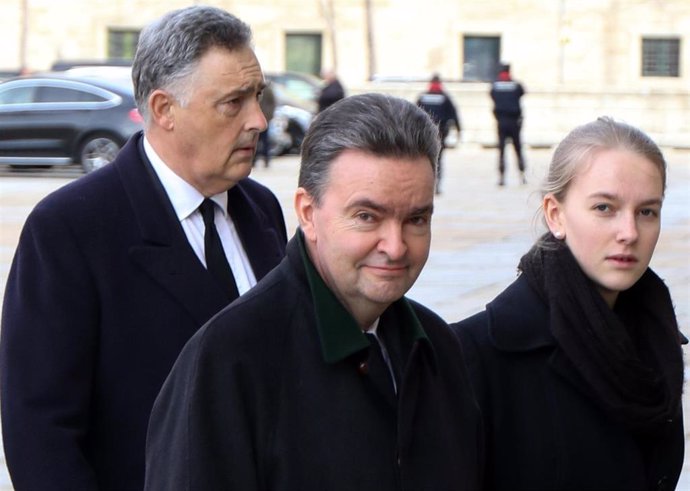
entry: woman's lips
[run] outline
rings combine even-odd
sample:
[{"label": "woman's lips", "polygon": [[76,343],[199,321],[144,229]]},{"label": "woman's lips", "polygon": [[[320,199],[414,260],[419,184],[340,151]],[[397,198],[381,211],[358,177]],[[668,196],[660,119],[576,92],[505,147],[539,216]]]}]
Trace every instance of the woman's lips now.
[{"label": "woman's lips", "polygon": [[610,261],[619,266],[628,267],[633,266],[638,263],[638,259],[633,255],[621,254],[617,254],[613,255],[607,256],[607,260]]}]

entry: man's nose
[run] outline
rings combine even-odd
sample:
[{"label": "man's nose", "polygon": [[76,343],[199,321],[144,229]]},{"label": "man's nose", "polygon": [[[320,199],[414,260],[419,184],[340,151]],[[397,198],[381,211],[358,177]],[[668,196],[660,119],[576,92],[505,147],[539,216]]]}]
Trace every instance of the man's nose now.
[{"label": "man's nose", "polygon": [[258,100],[254,100],[249,110],[251,112],[247,121],[247,129],[262,132],[268,129],[268,123],[265,116],[262,111]]},{"label": "man's nose", "polygon": [[393,222],[382,228],[382,233],[379,242],[379,250],[384,253],[392,260],[398,260],[405,256],[407,250],[407,246],[404,235],[402,224],[395,222]]}]

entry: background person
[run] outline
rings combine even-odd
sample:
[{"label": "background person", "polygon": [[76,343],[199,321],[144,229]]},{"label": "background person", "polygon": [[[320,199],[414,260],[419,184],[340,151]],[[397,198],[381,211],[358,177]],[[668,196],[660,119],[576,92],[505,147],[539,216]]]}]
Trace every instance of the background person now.
[{"label": "background person", "polygon": [[499,155],[499,186],[505,185],[505,148],[507,139],[511,140],[516,154],[521,183],[526,184],[525,174],[526,166],[522,150],[521,133],[523,117],[520,99],[526,93],[521,83],[513,80],[510,73],[510,65],[502,64],[496,79],[491,86],[490,95],[494,104],[494,114],[497,124]]},{"label": "background person", "polygon": [[683,377],[682,342],[668,288],[648,266],[659,236],[667,167],[658,146],[638,129],[608,118],[602,118],[573,130],[556,149],[542,190],[544,219],[549,231],[520,261],[518,279],[487,306],[485,311],[452,326],[462,341],[487,431],[487,462],[485,474],[487,489],[572,489],[587,490],[674,489],[683,464],[684,438],[681,404]]},{"label": "background person", "polygon": [[317,100],[319,113],[331,105],[345,97],[345,91],[335,72],[331,70],[325,70],[322,75],[324,83]]},{"label": "background person", "polygon": [[223,10],[207,7],[192,7],[169,13],[142,31],[132,69],[138,107],[145,119],[145,131],[129,140],[113,163],[56,191],[36,206],[24,226],[8,280],[4,302],[0,356],[3,436],[8,467],[14,487],[19,490],[139,490],[143,489],[145,436],[151,405],[180,350],[194,332],[233,298],[229,284],[221,284],[206,267],[205,225],[198,207],[208,197],[217,231],[229,263],[238,294],[246,291],[282,259],[286,240],[284,219],[276,198],[269,190],[248,178],[258,135],[267,125],[258,103],[265,79],[251,47],[250,27]]},{"label": "background person", "polygon": [[417,105],[426,111],[437,124],[439,129],[439,134],[441,142],[441,150],[439,154],[438,163],[436,189],[436,193],[440,194],[440,187],[442,175],[442,169],[443,165],[442,156],[445,145],[445,141],[450,129],[451,125],[457,130],[459,139],[461,129],[461,125],[458,110],[449,95],[443,90],[441,80],[439,75],[434,75],[431,80],[427,91],[419,96],[417,100]]},{"label": "background person", "polygon": [[404,297],[420,273],[429,253],[434,193],[434,168],[439,149],[437,129],[429,117],[412,103],[381,94],[356,95],[336,103],[315,118],[302,145],[302,160],[295,206],[300,225],[281,264],[246,295],[211,320],[185,347],[153,407],[147,444],[146,490],[209,489],[338,489],[377,490],[408,489],[477,489],[480,464],[480,419],[466,375],[460,347],[447,325],[431,311]]},{"label": "background person", "polygon": [[265,118],[267,122],[267,128],[259,134],[258,145],[254,160],[254,164],[260,154],[263,157],[264,161],[264,167],[268,168],[270,163],[270,136],[269,127],[276,108],[276,100],[273,90],[268,83],[264,88],[260,100],[260,106]]}]

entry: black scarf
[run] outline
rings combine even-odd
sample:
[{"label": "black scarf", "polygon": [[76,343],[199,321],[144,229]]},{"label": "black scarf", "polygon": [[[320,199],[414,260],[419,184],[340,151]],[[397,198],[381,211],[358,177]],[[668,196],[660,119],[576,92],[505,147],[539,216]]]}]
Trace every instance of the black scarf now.
[{"label": "black scarf", "polygon": [[531,285],[549,306],[551,331],[559,347],[585,382],[598,405],[632,431],[639,433],[650,433],[658,430],[670,420],[680,417],[683,376],[683,360],[680,346],[682,337],[679,331],[670,295],[663,281],[650,269],[629,289],[619,294],[614,311],[610,309],[592,281],[584,274],[570,251],[564,243],[547,234],[540,245],[536,245],[521,259],[519,267]]}]

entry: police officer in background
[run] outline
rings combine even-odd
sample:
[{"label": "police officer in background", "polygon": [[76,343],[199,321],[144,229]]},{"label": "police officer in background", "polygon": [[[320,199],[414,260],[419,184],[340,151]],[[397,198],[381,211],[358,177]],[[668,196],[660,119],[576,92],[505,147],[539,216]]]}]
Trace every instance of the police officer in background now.
[{"label": "police officer in background", "polygon": [[441,140],[441,149],[438,159],[436,181],[436,194],[440,194],[440,183],[442,175],[442,154],[445,147],[445,140],[452,125],[456,128],[459,136],[461,130],[461,126],[458,112],[450,97],[444,92],[440,78],[438,74],[434,74],[430,82],[428,90],[420,95],[417,101],[417,105],[428,113],[438,126]]},{"label": "police officer in background", "polygon": [[499,154],[499,186],[505,185],[505,145],[508,138],[512,141],[517,157],[521,183],[526,185],[525,170],[525,160],[523,155],[520,134],[523,120],[520,99],[526,93],[523,87],[519,82],[512,80],[509,64],[502,64],[498,73],[497,80],[492,83],[490,94],[494,104],[493,112],[497,122]]}]

